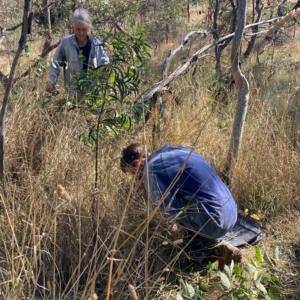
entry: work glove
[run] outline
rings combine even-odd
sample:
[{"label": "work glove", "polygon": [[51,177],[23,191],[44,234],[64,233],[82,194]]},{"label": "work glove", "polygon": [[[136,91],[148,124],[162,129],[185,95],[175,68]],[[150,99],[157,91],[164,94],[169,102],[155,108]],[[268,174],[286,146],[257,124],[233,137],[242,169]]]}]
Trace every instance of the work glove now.
[{"label": "work glove", "polygon": [[56,90],[55,85],[55,84],[48,80],[46,84],[46,89],[45,87],[46,92],[51,93],[55,91]]}]

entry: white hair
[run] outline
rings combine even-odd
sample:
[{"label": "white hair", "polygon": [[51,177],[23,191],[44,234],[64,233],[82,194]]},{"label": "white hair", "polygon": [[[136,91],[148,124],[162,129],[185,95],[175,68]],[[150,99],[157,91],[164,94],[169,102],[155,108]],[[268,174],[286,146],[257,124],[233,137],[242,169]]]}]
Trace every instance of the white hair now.
[{"label": "white hair", "polygon": [[79,8],[74,11],[72,21],[72,25],[75,25],[79,23],[83,24],[89,28],[90,29],[92,29],[92,21],[91,17],[89,13],[86,9],[82,8]]}]

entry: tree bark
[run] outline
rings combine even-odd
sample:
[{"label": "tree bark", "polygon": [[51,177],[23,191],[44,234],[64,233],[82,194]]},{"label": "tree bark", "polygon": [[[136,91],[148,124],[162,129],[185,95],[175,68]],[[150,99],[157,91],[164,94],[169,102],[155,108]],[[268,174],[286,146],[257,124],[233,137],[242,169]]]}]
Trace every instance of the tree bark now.
[{"label": "tree bark", "polygon": [[[253,34],[249,42],[246,50],[243,56],[244,58],[245,59],[249,57],[254,47],[256,40],[257,36],[256,34],[258,31],[258,26],[254,26],[253,28],[252,26],[252,32]],[[254,18],[254,9],[257,13],[256,23],[258,23],[261,19],[262,13],[261,2],[260,0],[256,0],[256,3],[254,7],[254,0],[253,1],[253,20]],[[254,23],[254,20],[253,21]]]},{"label": "tree bark", "polygon": [[3,102],[0,114],[0,180],[3,186],[4,184],[5,175],[4,162],[4,157],[5,151],[4,153],[5,135],[5,120],[7,107],[9,98],[13,83],[18,62],[22,52],[25,47],[28,29],[28,22],[30,17],[32,6],[32,0],[25,0],[23,18],[23,26],[21,36],[19,42],[19,46],[13,61],[11,69],[7,83],[3,100]]},{"label": "tree bark", "polygon": [[223,180],[229,185],[232,183],[233,173],[236,164],[238,160],[239,151],[241,146],[244,125],[248,107],[249,91],[249,84],[247,80],[240,70],[239,61],[239,55],[241,44],[242,39],[245,27],[246,17],[246,12],[247,0],[238,0],[237,23],[235,33],[232,44],[232,49],[230,58],[231,62],[231,71],[237,88],[238,94],[238,98],[237,107],[232,130],[229,149],[226,162],[223,171]]},{"label": "tree bark", "polygon": [[[50,10],[51,0],[43,0],[43,4],[44,8],[43,10],[44,14],[44,24],[46,31],[46,38],[44,44],[42,53],[50,47],[52,40],[52,30],[51,25]],[[47,59],[48,54],[46,54],[45,59]]]}]

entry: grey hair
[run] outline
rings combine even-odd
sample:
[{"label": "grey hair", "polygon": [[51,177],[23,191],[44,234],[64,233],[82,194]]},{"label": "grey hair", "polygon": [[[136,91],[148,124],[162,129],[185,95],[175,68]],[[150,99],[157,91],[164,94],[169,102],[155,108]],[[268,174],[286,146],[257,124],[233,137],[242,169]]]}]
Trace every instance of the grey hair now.
[{"label": "grey hair", "polygon": [[92,29],[92,21],[91,17],[89,13],[86,9],[82,8],[79,8],[74,11],[72,21],[72,25],[77,25],[75,24],[81,23],[88,27],[90,29]]}]

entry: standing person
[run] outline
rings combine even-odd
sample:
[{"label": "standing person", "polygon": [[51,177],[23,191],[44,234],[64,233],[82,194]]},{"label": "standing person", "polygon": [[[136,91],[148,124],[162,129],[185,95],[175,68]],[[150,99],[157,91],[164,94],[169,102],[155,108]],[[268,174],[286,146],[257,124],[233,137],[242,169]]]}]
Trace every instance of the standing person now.
[{"label": "standing person", "polygon": [[[189,235],[186,241],[194,250],[198,250],[202,247],[211,250],[203,252],[210,256],[212,251],[218,256],[220,270],[224,268],[224,264],[230,264],[232,259],[236,262],[241,261],[241,255],[240,250],[227,242],[218,243],[218,239],[223,237],[227,232],[233,228],[237,220],[237,206],[229,190],[215,171],[202,156],[188,148],[179,146],[173,147],[167,144],[162,147],[153,153],[146,154],[145,148],[142,144],[134,143],[123,149],[120,164],[121,170],[126,173],[136,174],[138,178],[143,180],[144,186],[154,204],[158,204],[161,212],[166,217],[172,222],[174,221],[186,229]],[[207,262],[207,257],[196,258],[198,262],[203,263]]]},{"label": "standing person", "polygon": [[104,51],[100,41],[95,37],[89,34],[89,33],[92,28],[92,21],[87,9],[79,8],[74,11],[72,21],[72,26],[74,33],[68,36],[63,37],[53,57],[53,62],[51,63],[48,80],[46,86],[46,91],[50,93],[54,91],[60,72],[60,67],[63,67],[64,73],[64,80],[66,88],[68,89],[69,95],[74,95],[76,92],[76,78],[80,71],[95,68],[101,65],[105,65],[109,63],[109,59]]}]

